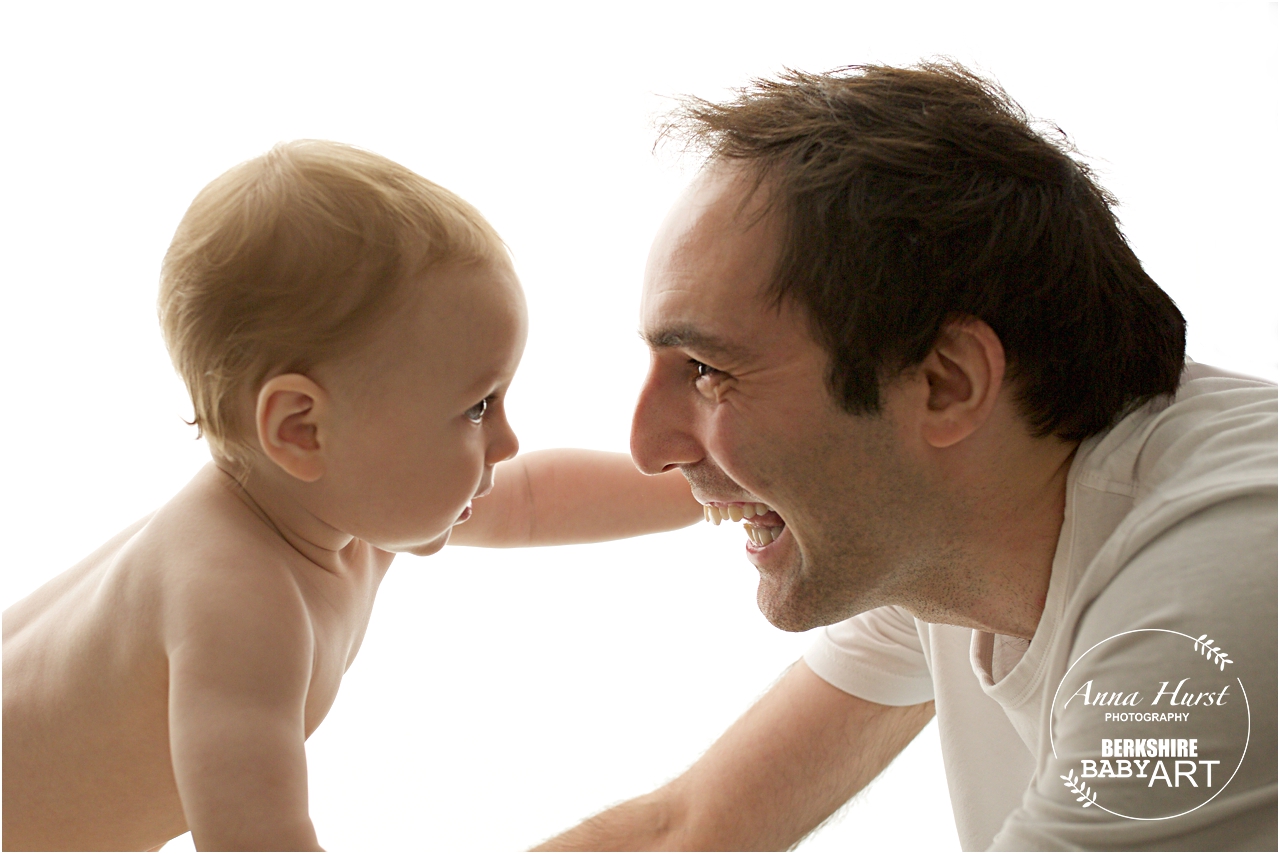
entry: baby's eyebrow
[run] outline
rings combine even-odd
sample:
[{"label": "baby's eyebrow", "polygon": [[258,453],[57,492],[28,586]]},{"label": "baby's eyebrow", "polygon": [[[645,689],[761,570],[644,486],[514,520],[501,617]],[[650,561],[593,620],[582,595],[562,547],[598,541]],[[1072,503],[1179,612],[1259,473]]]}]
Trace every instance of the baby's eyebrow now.
[{"label": "baby's eyebrow", "polygon": [[683,325],[663,328],[651,331],[641,330],[639,335],[651,349],[656,350],[675,348],[688,349],[709,357],[737,361],[741,361],[750,355],[751,351],[740,345],[702,331],[690,326]]},{"label": "baby's eyebrow", "polygon": [[502,373],[499,369],[495,369],[482,374],[479,379],[468,388],[468,395],[472,397],[478,397],[479,395],[486,394],[493,389],[503,377]]}]

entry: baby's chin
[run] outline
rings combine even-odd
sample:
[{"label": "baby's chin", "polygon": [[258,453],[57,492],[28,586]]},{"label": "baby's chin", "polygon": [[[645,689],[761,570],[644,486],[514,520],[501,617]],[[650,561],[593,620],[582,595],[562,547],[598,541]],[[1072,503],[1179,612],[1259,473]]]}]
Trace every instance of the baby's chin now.
[{"label": "baby's chin", "polygon": [[443,533],[425,543],[397,550],[417,556],[429,556],[438,553],[447,543],[452,530],[452,526]]}]

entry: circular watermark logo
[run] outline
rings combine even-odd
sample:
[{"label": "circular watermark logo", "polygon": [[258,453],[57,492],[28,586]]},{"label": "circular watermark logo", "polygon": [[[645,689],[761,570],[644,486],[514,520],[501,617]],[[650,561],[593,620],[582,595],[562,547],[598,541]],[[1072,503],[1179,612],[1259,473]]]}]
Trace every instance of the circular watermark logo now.
[{"label": "circular watermark logo", "polygon": [[1166,629],[1138,629],[1114,635],[1092,646],[1072,664],[1058,685],[1051,710],[1050,742],[1055,758],[1073,761],[1062,778],[1065,794],[1083,809],[1095,808],[1123,818],[1147,821],[1169,819],[1192,812],[1217,797],[1231,782],[1243,761],[1251,731],[1251,717],[1244,683],[1230,674],[1232,659],[1207,633],[1198,637]]}]

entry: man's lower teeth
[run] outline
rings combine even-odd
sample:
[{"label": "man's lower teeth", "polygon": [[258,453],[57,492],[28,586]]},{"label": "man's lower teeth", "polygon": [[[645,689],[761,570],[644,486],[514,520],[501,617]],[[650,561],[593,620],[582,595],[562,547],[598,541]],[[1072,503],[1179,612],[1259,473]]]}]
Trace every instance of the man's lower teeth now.
[{"label": "man's lower teeth", "polygon": [[782,529],[778,529],[778,533],[774,533],[774,529],[768,527],[752,525],[744,525],[744,528],[750,540],[756,545],[760,547],[768,545],[774,541],[780,533]]}]

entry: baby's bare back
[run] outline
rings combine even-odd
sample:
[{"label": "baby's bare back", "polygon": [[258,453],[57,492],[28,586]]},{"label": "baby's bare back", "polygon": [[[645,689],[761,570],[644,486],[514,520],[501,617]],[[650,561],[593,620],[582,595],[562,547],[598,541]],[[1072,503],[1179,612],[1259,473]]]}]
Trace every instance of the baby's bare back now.
[{"label": "baby's bare back", "polygon": [[[226,476],[210,465],[164,508],[126,529],[93,554],[7,610],[3,622],[3,838],[5,850],[151,849],[189,829],[171,752],[171,725],[176,711],[171,702],[172,654],[217,636],[198,627],[201,620],[217,622],[219,607],[239,612],[271,602],[272,633],[297,636],[311,654],[310,676],[304,679],[300,727],[308,736],[326,713],[362,637],[376,587],[389,559],[365,573],[341,577],[315,570],[227,487]],[[198,718],[176,722],[186,732],[220,723]],[[264,673],[274,666],[269,649],[262,651]],[[192,616],[192,602],[206,617]],[[177,677],[190,685],[190,673]],[[216,649],[204,654],[216,661]]]},{"label": "baby's bare back", "polygon": [[150,573],[145,568],[146,518],[122,532],[89,557],[5,612],[3,652],[3,784],[4,844],[8,850],[41,849],[148,848],[186,830],[169,761],[167,733],[167,668],[163,647],[156,642],[155,614],[141,606]]}]

